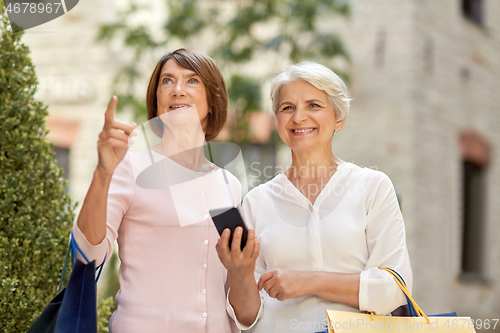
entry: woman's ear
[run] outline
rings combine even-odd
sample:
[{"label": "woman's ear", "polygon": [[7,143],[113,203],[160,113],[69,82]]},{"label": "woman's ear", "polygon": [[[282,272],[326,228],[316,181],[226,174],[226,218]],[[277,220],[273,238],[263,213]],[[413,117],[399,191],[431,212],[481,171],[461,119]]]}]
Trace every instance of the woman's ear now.
[{"label": "woman's ear", "polygon": [[342,119],[344,120],[338,121],[336,122],[335,131],[336,132],[340,132],[343,127],[345,123],[346,118]]}]

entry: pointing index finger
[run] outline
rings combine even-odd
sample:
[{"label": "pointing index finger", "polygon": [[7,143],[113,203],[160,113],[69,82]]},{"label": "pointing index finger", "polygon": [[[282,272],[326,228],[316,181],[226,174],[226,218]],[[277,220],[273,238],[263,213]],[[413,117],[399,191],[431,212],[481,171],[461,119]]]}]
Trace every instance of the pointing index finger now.
[{"label": "pointing index finger", "polygon": [[116,107],[118,103],[118,98],[115,96],[113,96],[110,101],[108,105],[107,109],[105,113],[105,119],[104,128],[107,129],[111,128],[114,118]]}]

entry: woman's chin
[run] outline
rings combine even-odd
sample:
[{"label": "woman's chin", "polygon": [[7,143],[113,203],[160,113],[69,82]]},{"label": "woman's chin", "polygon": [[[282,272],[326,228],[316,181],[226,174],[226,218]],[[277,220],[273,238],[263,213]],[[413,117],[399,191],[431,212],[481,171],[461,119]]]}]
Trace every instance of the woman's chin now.
[{"label": "woman's chin", "polygon": [[297,152],[312,152],[319,149],[322,150],[331,150],[331,143],[330,141],[326,142],[319,142],[316,140],[303,140],[300,142],[295,141],[297,140],[291,140],[286,143],[286,144],[292,151]]},{"label": "woman's chin", "polygon": [[302,144],[293,144],[295,145],[291,145],[287,146],[293,151],[296,152],[306,152],[311,151],[314,149],[314,145]]},{"label": "woman's chin", "polygon": [[175,111],[164,113],[159,116],[164,124],[169,127],[173,129],[182,129],[185,125],[190,127],[195,126],[199,126],[201,131],[201,126],[200,121],[195,109],[194,112],[186,110],[181,110],[179,111]]}]

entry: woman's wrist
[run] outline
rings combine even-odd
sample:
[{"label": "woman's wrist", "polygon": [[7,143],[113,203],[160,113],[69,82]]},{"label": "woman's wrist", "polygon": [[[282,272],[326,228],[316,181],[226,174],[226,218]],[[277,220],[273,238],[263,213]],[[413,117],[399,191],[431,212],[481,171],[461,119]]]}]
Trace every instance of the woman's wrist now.
[{"label": "woman's wrist", "polygon": [[323,272],[315,271],[311,271],[309,272],[304,272],[304,274],[302,277],[303,285],[305,290],[305,294],[308,295],[320,296],[321,292],[321,283],[317,283],[320,282],[322,277],[321,274]]},{"label": "woman's wrist", "polygon": [[228,273],[228,276],[230,287],[228,298],[229,303],[233,309],[237,321],[247,327],[252,325],[257,318],[261,304],[261,300],[256,281],[253,272],[250,274],[241,274],[244,272],[233,272],[233,275]]},{"label": "woman's wrist", "polygon": [[251,283],[256,284],[255,277],[253,269],[233,269],[228,271],[227,275],[232,287],[234,285],[233,281],[238,281],[239,283],[246,284]]},{"label": "woman's wrist", "polygon": [[105,185],[109,185],[111,181],[113,173],[110,173],[106,171],[99,165],[95,169],[93,177],[93,181],[97,181],[100,184]]}]

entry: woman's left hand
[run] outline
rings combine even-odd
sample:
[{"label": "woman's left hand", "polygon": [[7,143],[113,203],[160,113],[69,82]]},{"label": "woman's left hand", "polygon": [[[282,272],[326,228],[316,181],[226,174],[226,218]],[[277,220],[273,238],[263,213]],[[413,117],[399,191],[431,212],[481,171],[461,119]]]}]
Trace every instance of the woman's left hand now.
[{"label": "woman's left hand", "polygon": [[269,296],[277,299],[281,301],[288,299],[302,297],[309,294],[307,287],[310,283],[309,272],[280,269],[276,269],[262,275],[259,280],[258,285],[259,290],[265,289]]}]

